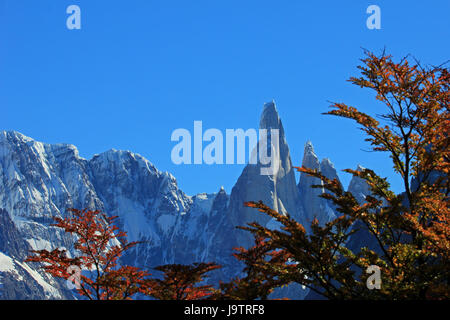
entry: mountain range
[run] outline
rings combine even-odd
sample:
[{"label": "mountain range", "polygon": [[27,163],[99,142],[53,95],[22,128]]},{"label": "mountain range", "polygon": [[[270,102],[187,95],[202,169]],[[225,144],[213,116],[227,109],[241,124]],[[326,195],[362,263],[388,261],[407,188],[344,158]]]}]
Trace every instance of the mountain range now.
[{"label": "mountain range", "polygon": [[[241,274],[242,266],[231,254],[234,247],[252,245],[252,238],[249,233],[235,228],[254,221],[277,229],[276,222],[252,209],[242,206],[245,201],[262,201],[267,205],[284,214],[288,213],[307,227],[315,217],[323,224],[333,219],[339,214],[329,201],[319,197],[325,190],[310,186],[322,183],[317,179],[301,174],[297,183],[283,126],[274,102],[264,104],[260,122],[260,129],[279,129],[279,167],[273,175],[260,175],[260,164],[247,164],[229,195],[219,184],[217,193],[202,193],[192,196],[186,194],[178,187],[176,178],[168,172],[161,172],[149,161],[140,155],[129,151],[110,150],[87,159],[80,157],[76,147],[69,144],[48,144],[40,142],[14,131],[0,131],[0,299],[74,299],[73,292],[67,289],[63,282],[50,277],[32,265],[24,261],[30,250],[62,248],[71,249],[73,240],[60,229],[51,226],[53,216],[63,216],[68,208],[86,208],[100,210],[110,215],[118,216],[119,227],[127,233],[128,241],[143,241],[122,259],[124,263],[149,269],[159,265],[171,263],[189,264],[195,262],[215,262],[223,267],[213,272],[209,282],[225,281]],[[319,160],[310,141],[305,146],[302,164],[307,167],[318,169],[329,178],[339,178],[330,159]],[[292,298],[301,299],[307,297],[308,291],[298,287],[290,286],[274,293],[273,297],[287,295]],[[369,190],[361,179],[353,178],[348,189],[358,195],[358,200],[363,201]]]}]

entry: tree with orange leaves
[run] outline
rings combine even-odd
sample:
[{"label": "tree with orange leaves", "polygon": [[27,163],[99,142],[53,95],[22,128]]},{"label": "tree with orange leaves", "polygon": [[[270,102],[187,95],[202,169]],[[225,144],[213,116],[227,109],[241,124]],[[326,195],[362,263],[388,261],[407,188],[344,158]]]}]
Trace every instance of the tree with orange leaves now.
[{"label": "tree with orange leaves", "polygon": [[149,273],[134,267],[124,265],[118,266],[118,259],[129,249],[135,246],[138,242],[127,242],[125,232],[120,231],[113,223],[117,217],[110,217],[98,211],[69,209],[70,215],[64,218],[56,217],[54,226],[64,229],[68,233],[74,235],[74,257],[70,257],[66,250],[57,248],[51,251],[45,250],[34,250],[26,261],[40,263],[43,269],[52,276],[74,282],[77,292],[82,296],[90,300],[109,300],[130,299],[140,292],[145,292],[147,288],[147,279]]},{"label": "tree with orange leaves", "polygon": [[196,300],[209,298],[215,292],[211,285],[198,285],[205,279],[206,273],[221,267],[213,263],[195,263],[191,265],[179,265],[175,264],[156,267],[155,269],[164,273],[163,279],[150,278],[150,272],[131,266],[119,265],[119,259],[125,252],[140,242],[127,242],[125,231],[121,231],[114,223],[116,216],[110,217],[98,211],[69,209],[70,215],[64,218],[56,217],[54,226],[61,228],[75,237],[74,249],[75,257],[70,257],[66,250],[57,248],[52,251],[44,250],[34,250],[26,261],[40,263],[45,271],[56,278],[61,278],[74,283],[69,285],[75,287],[80,295],[90,300],[116,300],[133,299],[139,294],[162,300]]},{"label": "tree with orange leaves", "polygon": [[198,300],[210,298],[214,291],[213,287],[210,285],[199,285],[205,278],[207,273],[221,267],[213,263],[195,263],[191,265],[170,264],[157,267],[154,269],[163,272],[163,276],[162,279],[152,279],[148,281],[148,289],[145,293],[154,298],[161,300]]},{"label": "tree with orange leaves", "polygon": [[[390,157],[394,170],[402,179],[404,191],[399,194],[392,193],[388,181],[369,169],[358,171],[348,169],[344,171],[365,180],[372,193],[360,204],[351,193],[345,191],[336,179],[330,180],[315,170],[302,167],[297,170],[321,179],[327,192],[322,197],[331,200],[342,215],[321,227],[317,221],[312,222],[310,233],[306,233],[305,228],[288,215],[284,216],[259,202],[247,202],[247,206],[255,208],[277,220],[282,224],[281,230],[271,230],[257,223],[242,228],[252,233],[256,239],[263,239],[266,256],[252,262],[253,269],[264,275],[264,279],[276,279],[283,283],[296,282],[329,299],[450,299],[450,227],[449,178],[450,160],[449,73],[446,67],[422,67],[419,63],[409,64],[407,57],[396,63],[391,56],[384,54],[378,56],[366,51],[366,56],[362,61],[361,76],[350,78],[350,82],[361,87],[375,90],[377,100],[383,103],[386,111],[377,119],[343,103],[335,103],[327,114],[351,119],[359,125],[374,152],[386,152]],[[348,244],[353,234],[362,230],[372,240],[373,248],[363,247],[351,250]],[[379,268],[381,276],[381,288],[369,290],[367,283],[370,275],[366,272],[373,264]],[[277,263],[271,265],[269,255],[277,251]]]}]

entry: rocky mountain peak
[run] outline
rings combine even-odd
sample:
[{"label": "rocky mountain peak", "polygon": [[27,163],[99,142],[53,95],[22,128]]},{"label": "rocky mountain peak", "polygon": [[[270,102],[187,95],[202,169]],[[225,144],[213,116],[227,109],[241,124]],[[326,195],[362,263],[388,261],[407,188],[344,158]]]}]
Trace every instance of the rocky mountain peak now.
[{"label": "rocky mountain peak", "polygon": [[[335,218],[335,212],[333,204],[319,196],[325,192],[325,188],[313,188],[314,185],[323,185],[323,182],[319,179],[301,172],[298,188],[304,212],[307,231],[313,219],[317,218],[320,224],[324,224]],[[308,168],[317,170],[330,179],[338,178],[336,170],[330,159],[324,159],[320,162],[318,157],[315,152],[312,142],[308,141],[305,145],[303,158],[302,162],[302,166]]]},{"label": "rocky mountain peak", "polygon": [[310,155],[312,156],[317,157],[314,151],[314,147],[312,141],[308,140],[305,144],[304,149],[304,156]]},{"label": "rocky mountain peak", "polygon": [[312,169],[319,169],[320,165],[319,159],[318,158],[314,150],[314,149],[313,145],[311,141],[308,141],[305,145],[304,149],[304,153],[302,162],[302,166]]},{"label": "rocky mountain peak", "polygon": [[260,128],[263,129],[269,129],[271,128],[275,129],[279,129],[282,127],[280,118],[276,106],[275,101],[271,101],[264,104],[262,113],[260,119]]},{"label": "rocky mountain peak", "polygon": [[[352,193],[356,200],[361,204],[365,202],[366,195],[370,195],[370,189],[367,183],[362,179],[356,176],[353,176],[349,184],[348,188],[348,192]],[[359,164],[358,164],[356,168],[356,171],[363,171],[365,168]]]},{"label": "rocky mountain peak", "polygon": [[[112,149],[94,156],[89,160],[81,158],[76,147],[68,144],[45,144],[13,131],[0,131],[0,197],[0,208],[8,209],[10,216],[0,211],[0,239],[14,239],[16,244],[8,251],[0,245],[1,257],[9,267],[14,264],[17,271],[25,279],[29,279],[19,265],[28,247],[37,250],[59,247],[72,248],[73,240],[63,232],[51,226],[53,216],[63,216],[67,208],[81,208],[97,209],[110,215],[119,217],[117,222],[120,228],[127,232],[128,240],[143,242],[123,259],[124,263],[146,268],[169,263],[181,263],[186,264],[196,261],[214,261],[223,266],[209,279],[216,283],[220,280],[225,281],[239,274],[243,266],[231,255],[234,247],[247,247],[253,244],[252,237],[244,231],[234,228],[255,221],[270,227],[277,227],[269,217],[243,205],[246,201],[260,201],[283,214],[288,214],[307,227],[310,217],[318,216],[321,222],[329,220],[333,215],[332,207],[318,197],[322,189],[310,189],[311,184],[317,184],[309,178],[301,176],[298,188],[284,129],[275,102],[271,101],[263,105],[260,121],[260,129],[279,129],[278,137],[268,130],[268,142],[265,146],[272,145],[273,139],[278,138],[279,153],[270,157],[276,168],[271,174],[262,174],[261,168],[268,165],[260,163],[246,165],[229,196],[223,187],[213,194],[201,193],[189,197],[178,187],[176,178],[168,172],[161,172],[149,161],[137,153]],[[304,165],[322,170],[327,177],[338,176],[330,160],[324,159],[320,163],[311,142],[305,144]],[[0,278],[0,282],[6,289],[4,297],[21,297],[32,290],[24,287],[16,278]],[[38,283],[33,290],[41,297],[61,297],[66,294],[48,278],[43,286]],[[15,288],[21,288],[17,293],[11,293]],[[260,139],[258,147],[263,146]],[[14,256],[19,257],[16,264]]]},{"label": "rocky mountain peak", "polygon": [[[260,214],[254,209],[244,207],[243,203],[249,201],[262,201],[267,205],[283,214],[289,214],[300,221],[303,217],[299,203],[300,199],[296,185],[295,176],[289,150],[282,123],[280,119],[274,101],[264,104],[260,124],[260,129],[279,129],[279,134],[278,139],[279,154],[273,163],[275,167],[272,175],[267,175],[261,174],[261,169],[263,165],[259,163],[255,165],[247,165],[233,188],[230,197],[230,202],[228,216],[230,226],[241,226],[252,221],[257,221],[265,226],[270,220],[268,217]],[[236,235],[237,239],[241,244],[250,245],[252,240],[249,235],[239,230]],[[257,148],[268,147],[260,141]]]}]

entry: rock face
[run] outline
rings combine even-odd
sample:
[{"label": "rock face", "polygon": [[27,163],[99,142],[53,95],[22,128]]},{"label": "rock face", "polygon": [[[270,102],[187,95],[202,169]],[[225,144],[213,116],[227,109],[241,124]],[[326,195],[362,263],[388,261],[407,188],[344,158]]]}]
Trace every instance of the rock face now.
[{"label": "rock face", "polygon": [[[336,217],[335,209],[332,203],[328,200],[322,198],[319,196],[327,191],[323,188],[312,188],[313,185],[323,185],[323,182],[317,178],[309,176],[305,173],[301,173],[298,188],[303,209],[305,224],[308,228],[312,221],[316,218],[322,226]],[[305,145],[302,166],[320,171],[324,176],[330,179],[336,179],[339,181],[336,170],[329,159],[323,159],[321,163],[315,153],[311,142],[307,142]]]},{"label": "rock face", "polygon": [[[351,180],[348,187],[348,191],[353,194],[353,195],[360,204],[364,203],[365,201],[366,196],[371,194],[370,189],[366,182],[362,179],[358,177],[354,176]],[[356,171],[363,171],[365,168],[360,165],[358,165],[356,169]]]},{"label": "rock face", "polygon": [[[239,226],[245,226],[249,223],[255,221],[266,226],[277,225],[269,217],[260,213],[254,209],[243,206],[244,202],[251,201],[262,201],[267,205],[281,213],[290,215],[299,221],[303,219],[302,208],[300,204],[300,199],[296,185],[296,181],[289,150],[285,135],[283,126],[274,102],[265,103],[260,122],[260,129],[266,129],[269,137],[267,143],[260,141],[254,153],[264,151],[270,154],[269,150],[262,149],[269,148],[271,144],[276,145],[275,141],[271,142],[276,136],[272,137],[269,133],[272,128],[278,130],[278,140],[279,154],[275,153],[276,157],[272,161],[275,165],[272,175],[261,174],[261,169],[268,167],[259,161],[255,164],[248,164],[232,189],[228,206],[225,216],[226,221],[223,225],[225,231],[217,235],[218,242],[223,253],[224,261],[221,277],[225,279],[232,275],[240,274],[243,264],[237,262],[231,255],[234,247],[249,247],[253,245],[253,239],[250,233],[235,228]],[[301,294],[297,292],[297,297]]]},{"label": "rock face", "polygon": [[[279,153],[275,153],[276,165],[272,174],[266,175],[260,172],[266,166],[260,163],[246,165],[229,196],[222,187],[217,193],[188,196],[178,188],[176,179],[169,173],[160,171],[146,159],[139,155],[128,151],[112,150],[96,155],[90,160],[81,158],[73,145],[40,143],[15,131],[0,131],[0,209],[0,232],[0,299],[67,299],[73,297],[63,284],[48,277],[35,266],[23,263],[30,249],[72,248],[72,239],[59,229],[50,226],[53,216],[63,216],[67,208],[82,208],[97,209],[119,217],[118,224],[128,235],[129,241],[144,241],[123,258],[123,262],[148,269],[158,265],[170,263],[215,262],[223,266],[212,275],[211,282],[217,284],[218,280],[226,280],[238,275],[243,267],[231,254],[234,247],[252,245],[251,234],[236,228],[254,220],[269,227],[277,227],[273,220],[253,209],[242,206],[245,201],[261,201],[284,214],[289,214],[301,223],[306,223],[316,215],[323,224],[334,217],[333,207],[324,200],[316,197],[324,190],[319,189],[311,191],[309,186],[317,182],[303,175],[297,187],[289,149],[286,139],[284,129],[274,102],[265,103],[260,122],[260,129],[267,129],[269,133],[268,146],[278,141]],[[328,177],[337,177],[336,171],[329,160],[318,161],[310,142],[305,148],[303,164],[322,170]],[[304,294],[301,289],[289,287],[287,291],[292,298],[302,298]],[[260,140],[257,147],[259,151],[268,147]],[[279,136],[270,134],[270,129],[278,129]]]},{"label": "rock face", "polygon": [[[367,247],[379,253],[380,253],[378,244],[377,244],[375,239],[370,235],[370,231],[368,229],[364,224],[358,221],[351,227],[357,231],[352,235],[347,244],[348,248],[354,252],[358,252],[362,247]],[[371,194],[370,188],[367,183],[363,179],[354,176],[350,182],[348,189],[348,192],[352,193],[356,200],[361,204],[365,202],[365,197]],[[365,169],[365,168],[358,164],[356,171],[361,171]]]},{"label": "rock face", "polygon": [[[127,256],[123,261],[134,265],[148,268],[167,263],[189,263],[206,259],[211,248],[211,234],[203,231],[207,223],[213,224],[222,217],[217,212],[223,202],[227,203],[229,197],[222,189],[217,196],[216,211],[212,212],[213,219],[209,217],[216,195],[200,194],[193,197],[186,196],[178,187],[175,179],[170,173],[158,171],[150,162],[139,155],[126,151],[111,150],[95,156],[90,161],[79,157],[77,149],[70,145],[50,145],[37,142],[17,132],[0,132],[0,177],[3,182],[0,186],[0,208],[5,208],[10,213],[12,224],[2,224],[4,231],[12,232],[13,225],[19,237],[28,247],[20,246],[21,262],[29,250],[50,249],[57,247],[72,248],[71,238],[56,228],[50,226],[53,216],[63,216],[67,208],[81,208],[98,209],[113,215],[119,215],[119,226],[127,232],[129,240],[145,241]],[[60,292],[55,298],[64,297]],[[8,286],[5,279],[3,287]]]},{"label": "rock face", "polygon": [[34,266],[24,262],[31,247],[23,238],[10,217],[7,211],[0,209],[0,299],[17,300],[25,299],[34,300],[51,299],[74,298],[71,294],[61,286],[61,283],[34,269]]},{"label": "rock face", "polygon": [[[368,233],[369,232],[365,226],[358,221],[351,227],[359,230],[353,234],[348,241],[346,245],[348,248],[354,252],[359,252],[360,248],[365,246],[374,249],[376,245]],[[362,179],[354,176],[351,180],[347,189],[347,191],[353,194],[353,195],[360,204],[364,203],[367,195],[370,195],[370,191],[369,187],[366,182]],[[323,296],[318,294],[312,290],[311,290],[305,298],[305,300],[324,300]],[[325,166],[321,169],[323,174],[330,179],[337,177],[335,170],[330,170]],[[364,167],[358,165],[356,169],[358,171],[364,170]],[[330,207],[334,209],[336,215],[340,214],[335,209],[333,205],[329,203]],[[354,270],[357,274],[361,271],[355,268]],[[316,288],[320,291],[322,289]]]},{"label": "rock face", "polygon": [[[272,175],[265,175],[261,174],[261,170],[266,166],[259,161],[255,164],[247,164],[232,190],[230,197],[230,206],[228,214],[229,220],[229,224],[233,226],[244,226],[250,222],[256,221],[264,226],[269,222],[270,218],[264,215],[257,213],[255,209],[244,207],[243,203],[247,201],[262,201],[267,205],[279,212],[285,214],[289,213],[293,217],[299,221],[302,221],[303,217],[298,190],[296,188],[295,174],[292,165],[289,148],[286,140],[283,126],[274,103],[265,103],[260,122],[260,129],[267,129],[265,130],[277,129],[279,133],[279,154],[278,161],[273,161],[276,165]],[[247,232],[243,231],[238,231],[236,235],[238,243],[242,245],[247,246],[252,244],[251,238]],[[265,146],[261,141],[258,145],[259,153]]]}]

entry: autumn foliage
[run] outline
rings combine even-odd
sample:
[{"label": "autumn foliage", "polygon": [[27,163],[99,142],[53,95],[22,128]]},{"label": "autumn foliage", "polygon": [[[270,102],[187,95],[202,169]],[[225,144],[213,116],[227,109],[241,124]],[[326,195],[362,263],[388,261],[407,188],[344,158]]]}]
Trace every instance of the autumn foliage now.
[{"label": "autumn foliage", "polygon": [[[53,226],[61,228],[74,236],[74,257],[70,257],[66,249],[43,250],[33,251],[26,261],[40,263],[43,269],[52,276],[73,282],[77,287],[78,294],[90,300],[117,300],[132,299],[140,295],[156,299],[173,300],[191,300],[207,298],[212,292],[212,287],[208,285],[196,285],[202,282],[207,272],[220,268],[212,263],[195,263],[191,266],[177,265],[165,265],[154,268],[164,273],[163,279],[151,278],[149,272],[136,267],[120,264],[120,257],[128,250],[136,246],[139,242],[127,242],[126,233],[119,230],[115,223],[116,217],[110,217],[98,211],[69,209],[70,215],[64,218],[54,217],[56,222]],[[80,270],[78,277],[74,278],[74,270]]]},{"label": "autumn foliage", "polygon": [[[411,65],[406,58],[397,63],[388,55],[377,56],[367,51],[367,57],[362,60],[361,75],[350,79],[352,84],[375,91],[377,100],[384,105],[384,113],[375,118],[343,103],[335,103],[327,114],[351,119],[359,125],[374,152],[386,152],[391,159],[394,170],[402,179],[404,191],[398,195],[390,190],[389,182],[369,169],[358,171],[349,169],[345,171],[364,180],[370,188],[372,194],[367,196],[364,203],[359,203],[352,194],[344,190],[338,180],[330,180],[315,170],[302,167],[296,168],[302,172],[321,179],[327,192],[321,196],[333,202],[341,216],[323,226],[314,220],[311,226],[311,233],[307,234],[304,227],[289,216],[284,216],[259,202],[248,202],[246,205],[274,218],[282,224],[282,230],[271,230],[257,223],[252,223],[244,229],[252,233],[267,251],[254,262],[250,256],[246,260],[254,265],[252,271],[264,274],[262,282],[276,279],[284,283],[296,282],[329,299],[450,299],[450,267],[449,258],[450,246],[449,177],[450,143],[449,90],[450,79],[448,69],[441,67],[424,68],[417,62]],[[359,230],[364,230],[376,248],[363,247],[353,252],[347,245],[352,235]],[[369,290],[366,285],[368,275],[365,271],[370,264],[381,268],[382,287],[378,290]],[[272,263],[272,256],[276,252],[277,263]]]},{"label": "autumn foliage", "polygon": [[173,264],[156,267],[155,269],[163,273],[163,279],[153,279],[149,281],[149,289],[147,294],[159,300],[197,300],[210,298],[214,291],[212,285],[204,285],[200,284],[205,280],[207,272],[220,268],[221,267],[213,263],[195,263],[192,265],[187,265]]},{"label": "autumn foliage", "polygon": [[[137,245],[137,242],[127,242],[125,233],[119,230],[113,222],[118,217],[110,217],[97,211],[69,209],[70,214],[67,218],[54,217],[56,222],[53,226],[61,228],[74,236],[74,249],[77,255],[71,258],[66,249],[56,249],[52,251],[44,250],[32,251],[32,255],[26,261],[42,263],[44,270],[53,276],[59,278],[76,281],[77,290],[80,295],[92,300],[130,299],[141,290],[145,288],[145,279],[150,273],[134,267],[124,265],[118,266],[119,259],[126,251]],[[75,280],[73,270],[80,270],[79,278]]]},{"label": "autumn foliage", "polygon": [[277,275],[273,275],[265,270],[264,265],[270,264],[271,268],[282,267],[286,266],[285,258],[281,250],[273,250],[262,237],[255,236],[255,245],[248,249],[241,247],[235,249],[234,257],[245,264],[243,271],[246,275],[242,278],[236,277],[228,282],[220,282],[219,288],[211,298],[217,300],[253,300],[257,299],[266,300],[276,287],[285,285],[291,281],[285,281]]}]

